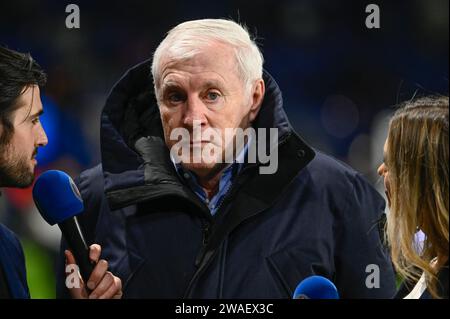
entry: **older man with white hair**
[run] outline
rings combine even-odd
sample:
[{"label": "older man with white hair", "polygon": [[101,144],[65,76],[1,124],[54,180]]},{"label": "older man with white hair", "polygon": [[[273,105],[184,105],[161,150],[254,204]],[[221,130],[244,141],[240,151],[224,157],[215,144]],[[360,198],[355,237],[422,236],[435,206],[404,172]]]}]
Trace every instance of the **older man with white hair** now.
[{"label": "older man with white hair", "polygon": [[[116,85],[107,101],[101,117],[102,164],[82,173],[77,182],[86,206],[81,220],[90,240],[100,243],[111,268],[124,281],[124,298],[290,298],[298,283],[310,275],[325,276],[334,282],[342,298],[389,298],[395,293],[394,273],[380,233],[385,202],[362,176],[350,168],[308,146],[292,128],[284,111],[281,91],[273,78],[263,70],[263,56],[245,28],[232,21],[217,19],[182,22],[170,31],[156,50],[153,59],[142,63],[128,71]],[[59,295],[65,294],[61,275]]]}]

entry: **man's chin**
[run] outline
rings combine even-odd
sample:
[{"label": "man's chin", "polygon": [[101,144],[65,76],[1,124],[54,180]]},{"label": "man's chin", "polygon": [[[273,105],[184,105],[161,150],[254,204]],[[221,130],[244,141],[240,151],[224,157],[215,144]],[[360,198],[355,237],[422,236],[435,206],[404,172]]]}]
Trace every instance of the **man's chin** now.
[{"label": "man's chin", "polygon": [[182,162],[182,164],[183,168],[188,170],[191,171],[196,174],[196,175],[201,177],[210,175],[213,171],[217,170],[221,164],[219,163],[186,163]]},{"label": "man's chin", "polygon": [[22,176],[15,181],[13,182],[16,184],[11,186],[11,187],[20,188],[24,189],[29,187],[33,184],[34,180],[34,175],[28,175],[26,176]]},{"label": "man's chin", "polygon": [[22,173],[18,173],[8,172],[6,175],[5,172],[1,172],[0,177],[0,179],[2,183],[1,187],[16,188],[26,188],[30,187],[33,183],[35,178],[34,173],[35,172],[28,171],[25,175],[22,171]]}]

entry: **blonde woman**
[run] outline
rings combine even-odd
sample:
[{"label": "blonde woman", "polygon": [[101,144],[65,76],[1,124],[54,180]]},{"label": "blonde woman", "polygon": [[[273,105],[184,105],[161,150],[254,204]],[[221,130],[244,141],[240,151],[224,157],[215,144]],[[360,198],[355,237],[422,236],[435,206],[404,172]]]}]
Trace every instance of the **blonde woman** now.
[{"label": "blonde woman", "polygon": [[[405,280],[396,297],[411,299],[422,298],[448,298],[449,212],[449,97],[429,97],[407,102],[395,113],[390,122],[388,135],[384,148],[384,162],[378,169],[378,174],[383,177],[390,210],[387,221],[387,238],[391,248],[392,260],[398,272]],[[414,239],[419,230],[425,234],[424,242],[419,243]]]}]

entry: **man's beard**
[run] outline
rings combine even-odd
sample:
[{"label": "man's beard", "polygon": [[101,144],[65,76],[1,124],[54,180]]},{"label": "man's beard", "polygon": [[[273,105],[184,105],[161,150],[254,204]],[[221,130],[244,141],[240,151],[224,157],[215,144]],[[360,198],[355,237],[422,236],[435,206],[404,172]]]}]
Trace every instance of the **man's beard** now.
[{"label": "man's beard", "polygon": [[12,154],[8,157],[8,150],[6,150],[2,147],[0,150],[0,187],[7,187],[24,188],[28,187],[33,183],[34,179],[34,172],[30,168],[29,160],[24,155]]}]

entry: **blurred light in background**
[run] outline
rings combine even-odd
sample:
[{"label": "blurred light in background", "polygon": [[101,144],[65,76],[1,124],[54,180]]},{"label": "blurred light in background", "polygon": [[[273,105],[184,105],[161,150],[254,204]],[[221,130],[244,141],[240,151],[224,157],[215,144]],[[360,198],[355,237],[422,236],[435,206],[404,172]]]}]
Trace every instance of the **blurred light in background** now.
[{"label": "blurred light in background", "polygon": [[324,128],[331,136],[338,138],[346,138],[354,132],[358,126],[359,122],[359,111],[355,104],[347,97],[340,95],[335,95],[327,98],[324,103],[321,110],[321,120]]},{"label": "blurred light in background", "polygon": [[360,172],[364,175],[368,176],[374,167],[370,165],[370,161],[367,160],[370,156],[371,148],[371,137],[367,134],[358,134],[353,140],[350,145],[347,158],[349,165]]}]

